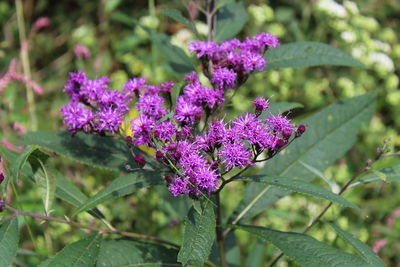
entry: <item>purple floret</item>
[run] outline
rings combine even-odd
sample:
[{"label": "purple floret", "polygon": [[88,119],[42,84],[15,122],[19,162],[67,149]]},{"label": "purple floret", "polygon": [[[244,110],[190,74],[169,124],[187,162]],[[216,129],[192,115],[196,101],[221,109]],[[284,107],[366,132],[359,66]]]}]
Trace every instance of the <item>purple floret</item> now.
[{"label": "purple floret", "polygon": [[234,71],[227,68],[222,68],[214,70],[214,72],[211,81],[214,85],[218,86],[219,89],[221,89],[225,90],[233,88],[235,85],[236,78],[236,74]]},{"label": "purple floret", "polygon": [[82,104],[77,102],[72,102],[62,108],[61,112],[64,118],[64,123],[68,128],[68,130],[75,134],[79,131],[83,131],[87,133],[91,133],[94,127],[94,122],[93,120],[95,116],[91,110],[87,108]]},{"label": "purple floret", "polygon": [[235,167],[242,168],[246,167],[248,165],[252,166],[254,165],[251,161],[252,153],[247,149],[245,145],[239,142],[229,143],[231,142],[225,142],[223,148],[219,151],[219,155],[223,161],[223,162],[228,170],[229,170]]},{"label": "purple floret", "polygon": [[140,97],[136,107],[139,110],[144,114],[155,119],[156,120],[160,119],[162,116],[168,113],[166,109],[163,107],[164,99],[163,97],[156,95],[148,94],[150,95],[144,95]]},{"label": "purple floret", "polygon": [[146,80],[143,78],[133,78],[129,80],[128,80],[125,85],[123,89],[125,91],[138,94],[139,92],[140,94],[140,89],[145,86]]},{"label": "purple floret", "polygon": [[179,123],[184,124],[189,124],[189,125],[193,124],[197,121],[202,117],[203,111],[201,107],[193,104],[187,100],[186,100],[184,96],[179,96],[178,99],[175,111],[175,115],[174,117]]},{"label": "purple floret", "polygon": [[115,133],[119,132],[120,127],[123,121],[121,112],[118,111],[109,107],[102,110],[98,113],[96,114],[98,119],[97,122],[96,126],[96,130],[99,132],[108,132]]}]

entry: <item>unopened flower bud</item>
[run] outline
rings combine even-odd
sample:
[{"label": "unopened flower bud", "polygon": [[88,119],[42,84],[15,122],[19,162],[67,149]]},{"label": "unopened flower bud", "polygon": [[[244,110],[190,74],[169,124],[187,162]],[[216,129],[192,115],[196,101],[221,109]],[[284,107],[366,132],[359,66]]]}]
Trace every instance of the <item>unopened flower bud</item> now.
[{"label": "unopened flower bud", "polygon": [[267,100],[266,100],[262,97],[258,97],[257,99],[253,101],[254,106],[255,105],[256,110],[255,112],[257,118],[262,112],[263,111],[269,108],[269,104]]},{"label": "unopened flower bud", "polygon": [[5,179],[4,174],[2,173],[0,173],[0,185]]},{"label": "unopened flower bud", "polygon": [[141,167],[143,167],[146,163],[146,161],[141,154],[136,154],[134,158],[134,161]]},{"label": "unopened flower bud", "polygon": [[125,139],[126,143],[130,146],[133,144],[133,142],[132,144],[133,140],[131,136],[126,136]]},{"label": "unopened flower bud", "polygon": [[170,175],[165,175],[164,178],[165,179],[167,183],[172,183],[173,179],[172,181],[172,176]]},{"label": "unopened flower bud", "polygon": [[300,136],[306,131],[306,127],[303,125],[299,125],[296,132],[296,136]]},{"label": "unopened flower bud", "polygon": [[164,155],[163,154],[161,151],[156,151],[156,157],[159,161],[160,160],[162,159]]},{"label": "unopened flower bud", "polygon": [[286,141],[282,139],[279,139],[277,142],[276,146],[279,148],[284,147],[286,145]]},{"label": "unopened flower bud", "polygon": [[282,132],[282,136],[286,139],[290,138],[292,134],[292,129],[288,128],[285,128]]},{"label": "unopened flower bud", "polygon": [[47,17],[41,17],[39,18],[35,21],[33,25],[33,29],[36,31],[38,31],[44,28],[49,26],[51,22],[49,18]]}]

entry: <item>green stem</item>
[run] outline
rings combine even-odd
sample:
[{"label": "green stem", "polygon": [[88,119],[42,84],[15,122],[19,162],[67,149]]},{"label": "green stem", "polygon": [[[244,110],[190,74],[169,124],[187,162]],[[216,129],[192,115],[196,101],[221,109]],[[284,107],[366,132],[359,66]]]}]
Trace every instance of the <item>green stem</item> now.
[{"label": "green stem", "polygon": [[[25,25],[24,18],[22,0],[15,0],[16,8],[18,28],[19,33],[20,45],[21,48],[20,53],[23,69],[23,73],[26,78],[31,79],[30,61],[28,51],[28,45],[26,37]],[[25,84],[26,88],[26,94],[30,116],[31,124],[30,122],[31,130],[37,130],[37,126],[38,122],[37,120],[35,103],[33,89],[27,84]]]}]

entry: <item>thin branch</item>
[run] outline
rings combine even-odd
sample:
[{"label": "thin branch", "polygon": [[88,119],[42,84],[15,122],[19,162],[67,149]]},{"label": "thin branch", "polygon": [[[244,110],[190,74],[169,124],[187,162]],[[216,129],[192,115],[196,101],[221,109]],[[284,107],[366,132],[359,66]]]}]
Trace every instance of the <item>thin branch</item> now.
[{"label": "thin branch", "polygon": [[[374,159],[370,160],[367,160],[365,166],[357,171],[343,187],[338,194],[338,195],[342,195],[347,189],[351,188],[351,184],[362,174],[367,171],[370,170],[371,165],[372,165],[379,160],[384,157],[382,153],[385,153],[385,149],[386,143],[382,148],[378,148],[377,150],[377,154]],[[320,221],[320,220],[333,204],[333,202],[330,202],[309,224],[303,231],[302,233],[304,234],[308,232],[316,223]],[[284,254],[282,253],[281,253],[271,262],[270,267],[274,266]]]},{"label": "thin branch", "polygon": [[116,229],[110,225],[109,229],[100,229],[94,226],[90,225],[86,225],[73,221],[69,219],[62,219],[47,215],[43,213],[35,212],[28,212],[20,210],[15,209],[5,204],[5,209],[13,213],[14,216],[19,215],[28,216],[30,217],[47,221],[51,221],[70,225],[75,227],[105,234],[119,234],[119,235],[133,238],[149,240],[166,244],[178,248],[180,246],[174,243],[154,236],[142,234],[131,232],[127,232]]}]

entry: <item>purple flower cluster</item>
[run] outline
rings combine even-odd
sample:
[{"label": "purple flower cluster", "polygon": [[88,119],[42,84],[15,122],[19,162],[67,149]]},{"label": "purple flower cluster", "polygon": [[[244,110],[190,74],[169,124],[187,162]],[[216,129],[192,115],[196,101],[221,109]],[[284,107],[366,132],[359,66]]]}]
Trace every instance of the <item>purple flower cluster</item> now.
[{"label": "purple flower cluster", "polygon": [[[301,126],[295,130],[289,119],[281,115],[274,115],[268,112],[269,104],[267,100],[261,97],[254,100],[255,112],[247,113],[227,123],[222,120],[212,120],[214,113],[223,102],[225,92],[242,84],[251,72],[263,70],[267,64],[263,56],[264,52],[271,47],[279,47],[279,40],[269,33],[262,33],[242,41],[235,39],[217,44],[213,42],[196,41],[190,44],[189,50],[196,53],[203,65],[203,71],[212,84],[212,88],[202,85],[196,72],[186,75],[182,94],[178,96],[174,107],[171,92],[174,82],[165,82],[158,85],[148,85],[144,78],[134,78],[129,80],[121,91],[112,90],[108,88],[109,79],[104,77],[90,81],[82,71],[72,73],[64,89],[72,101],[62,109],[65,123],[73,134],[79,131],[90,133],[117,133],[134,95],[136,99],[135,109],[139,111],[139,115],[131,121],[132,136],[128,136],[126,140],[129,146],[145,145],[156,150],[156,160],[168,168],[172,174],[165,176],[169,190],[174,196],[189,195],[195,198],[205,194],[209,195],[216,191],[223,181],[222,176],[235,168],[244,169],[255,164],[264,151],[267,159],[277,153],[294,138],[299,136],[305,131],[305,127]],[[138,153],[133,160],[141,167],[145,166],[146,160]],[[198,132],[200,120],[207,128],[202,133]],[[263,112],[268,116],[260,117]],[[211,123],[207,122],[210,117]]]},{"label": "purple flower cluster", "polygon": [[[228,40],[218,44],[214,42],[206,41],[195,41],[189,44],[189,51],[196,53],[198,58],[202,60],[203,68],[206,72],[207,75],[211,77],[211,82],[220,89],[234,88],[235,84],[240,85],[246,80],[251,72],[256,71],[261,71],[266,67],[267,63],[263,56],[264,52],[270,48],[274,48],[279,46],[279,41],[274,35],[267,33],[261,33],[251,38],[247,38],[242,42],[237,39]],[[212,68],[212,73],[208,73],[209,66]],[[210,66],[210,61],[212,65]]]},{"label": "purple flower cluster", "polygon": [[106,76],[92,80],[88,79],[84,72],[78,71],[71,74],[63,90],[69,95],[71,102],[61,109],[64,119],[64,123],[72,134],[76,134],[79,130],[88,133],[103,133],[107,132],[114,133],[118,132],[123,121],[124,115],[129,109],[129,104],[132,99],[131,93],[127,90],[122,91],[112,90],[108,88],[109,80]]}]

